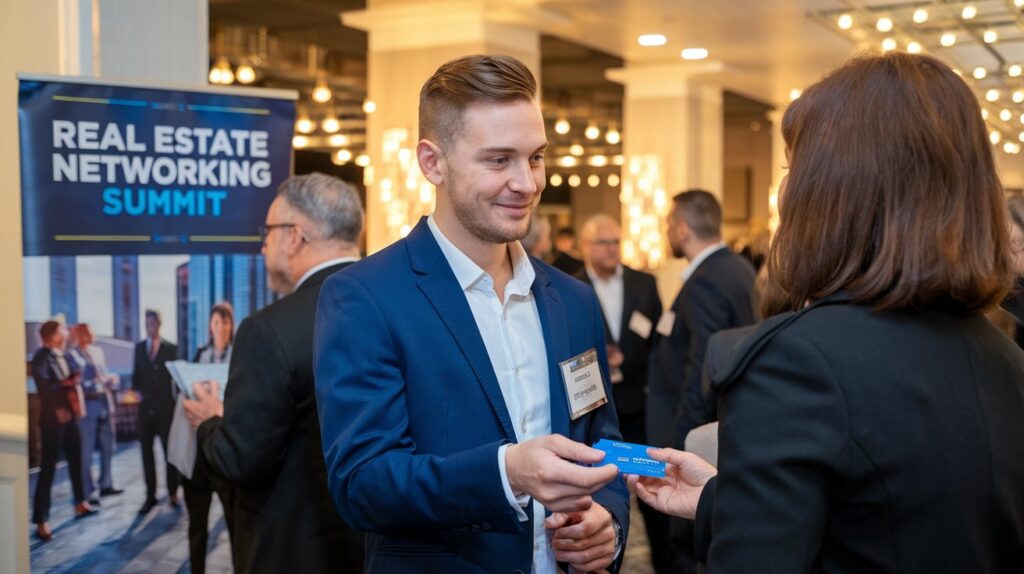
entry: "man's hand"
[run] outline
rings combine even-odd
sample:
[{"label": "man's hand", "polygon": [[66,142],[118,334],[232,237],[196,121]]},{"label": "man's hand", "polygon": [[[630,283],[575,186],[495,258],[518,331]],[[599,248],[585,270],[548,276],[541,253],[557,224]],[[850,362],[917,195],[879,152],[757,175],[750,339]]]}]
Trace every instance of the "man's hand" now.
[{"label": "man's hand", "polygon": [[663,513],[693,520],[704,485],[717,474],[717,469],[695,454],[671,449],[653,449],[648,449],[648,455],[653,459],[666,463],[665,478],[628,476],[627,481],[641,500],[650,506]]},{"label": "man's hand", "polygon": [[614,344],[608,344],[606,345],[609,368],[613,370],[621,368],[624,362],[624,355],[618,346]]},{"label": "man's hand", "polygon": [[205,421],[215,416],[223,417],[223,403],[219,397],[219,384],[215,381],[205,381],[193,384],[193,391],[197,400],[183,399],[182,403],[187,418],[194,430]]},{"label": "man's hand", "polygon": [[616,478],[618,469],[612,464],[592,468],[578,465],[571,461],[587,464],[598,463],[604,459],[605,453],[559,435],[555,434],[536,438],[523,443],[510,445],[505,451],[506,471],[511,488],[516,495],[526,493],[554,512],[578,512],[586,510],[592,506],[591,495]]},{"label": "man's hand", "polygon": [[595,503],[587,511],[571,513],[554,513],[545,520],[545,527],[551,531],[551,545],[558,561],[570,564],[570,574],[577,572],[594,572],[608,567],[614,562],[617,538],[610,511]]}]

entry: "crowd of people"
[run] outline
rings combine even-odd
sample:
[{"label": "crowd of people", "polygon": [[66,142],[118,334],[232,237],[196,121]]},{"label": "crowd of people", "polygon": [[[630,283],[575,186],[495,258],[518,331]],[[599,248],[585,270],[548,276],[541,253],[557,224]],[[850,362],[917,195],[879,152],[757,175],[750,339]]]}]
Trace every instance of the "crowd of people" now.
[{"label": "crowd of people", "polygon": [[[673,256],[688,259],[681,290],[664,310],[654,276],[620,261],[621,228],[610,214],[593,215],[578,231],[558,230],[534,213],[544,184],[545,132],[533,74],[511,56],[470,56],[443,64],[421,89],[417,157],[422,173],[437,189],[436,207],[404,239],[363,260],[358,253],[364,213],[354,187],[321,173],[292,177],[280,189],[261,230],[269,284],[284,297],[235,326],[230,306],[215,306],[210,315],[211,342],[194,360],[231,363],[223,400],[216,384],[196,384],[193,396],[175,398],[163,363],[177,351],[159,336],[160,315],[147,313],[147,339],[137,345],[133,386],[145,395],[139,416],[149,511],[156,502],[153,439],[186,422],[194,431],[195,463],[184,480],[193,572],[201,572],[212,492],[223,500],[236,572],[617,572],[630,530],[630,487],[638,499],[656,572],[945,572],[1018,573],[1024,570],[1024,373],[1024,352],[984,314],[1003,312],[1020,342],[1024,298],[1012,289],[1024,274],[1024,198],[1004,198],[977,100],[960,77],[933,57],[893,53],[854,59],[803,92],[782,117],[790,169],[780,192],[780,223],[772,240],[757,238],[744,258],[723,242],[721,205],[708,190],[689,189],[674,196],[664,224]],[[32,368],[44,403],[44,455],[33,517],[43,538],[56,451],[69,458],[77,513],[89,513],[95,485],[81,463],[84,444],[109,417],[109,377],[87,326],[77,326],[75,347],[64,353],[64,327],[48,321]],[[594,446],[601,438],[653,446],[648,456],[666,464],[664,478],[621,474]],[[114,494],[107,447],[98,492]],[[170,502],[176,504],[177,472],[168,464]]]}]

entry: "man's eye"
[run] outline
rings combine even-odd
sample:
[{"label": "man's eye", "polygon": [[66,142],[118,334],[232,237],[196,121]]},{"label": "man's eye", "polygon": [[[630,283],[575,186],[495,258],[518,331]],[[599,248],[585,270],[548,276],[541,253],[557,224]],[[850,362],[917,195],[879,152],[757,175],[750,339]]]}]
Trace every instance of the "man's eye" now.
[{"label": "man's eye", "polygon": [[499,166],[506,164],[508,161],[508,157],[496,157],[489,160],[492,165]]}]

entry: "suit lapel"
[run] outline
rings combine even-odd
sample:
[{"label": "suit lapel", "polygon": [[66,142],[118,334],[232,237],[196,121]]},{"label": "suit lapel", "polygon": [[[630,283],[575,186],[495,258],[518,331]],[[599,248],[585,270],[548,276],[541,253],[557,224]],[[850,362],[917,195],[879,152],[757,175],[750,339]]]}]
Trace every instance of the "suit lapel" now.
[{"label": "suit lapel", "polygon": [[[599,311],[601,314],[602,322],[604,329],[606,341],[615,342],[606,317],[604,315],[603,307],[601,307],[599,302]],[[585,272],[580,277],[582,281],[593,288],[593,283],[590,279],[589,275]],[[596,289],[595,294],[596,296]],[[621,337],[621,330],[620,335]]]},{"label": "suit lapel", "polygon": [[619,341],[615,344],[620,344],[628,329],[629,321],[633,311],[638,305],[636,299],[634,276],[630,269],[623,266],[623,298],[622,315],[620,318]]},{"label": "suit lapel", "polygon": [[516,441],[515,431],[489,356],[468,303],[452,271],[423,218],[406,239],[413,271],[421,275],[417,285],[446,326],[477,378],[494,412],[509,440]]},{"label": "suit lapel", "polygon": [[535,264],[536,277],[532,288],[544,334],[549,370],[549,399],[551,407],[551,432],[568,436],[570,415],[559,363],[570,358],[568,323],[564,304],[558,291],[552,287],[546,271]]}]

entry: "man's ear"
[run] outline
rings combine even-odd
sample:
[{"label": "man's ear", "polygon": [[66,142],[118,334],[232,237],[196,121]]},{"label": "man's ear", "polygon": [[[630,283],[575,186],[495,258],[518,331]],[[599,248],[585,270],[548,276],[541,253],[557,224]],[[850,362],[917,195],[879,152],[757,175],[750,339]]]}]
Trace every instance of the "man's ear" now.
[{"label": "man's ear", "polygon": [[287,240],[285,247],[289,257],[294,256],[302,248],[302,244],[306,241],[304,237],[304,229],[298,225],[294,225],[285,229]]},{"label": "man's ear", "polygon": [[439,186],[444,185],[447,171],[446,160],[439,146],[433,142],[427,139],[423,139],[417,145],[416,149],[417,157],[421,171],[427,180],[435,186]]}]

